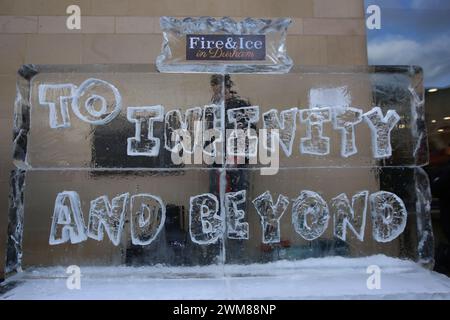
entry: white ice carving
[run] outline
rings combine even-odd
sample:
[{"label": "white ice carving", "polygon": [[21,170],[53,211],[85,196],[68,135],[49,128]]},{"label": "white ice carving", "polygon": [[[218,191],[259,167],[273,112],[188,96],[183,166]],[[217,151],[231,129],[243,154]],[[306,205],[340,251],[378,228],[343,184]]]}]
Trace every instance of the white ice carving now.
[{"label": "white ice carving", "polygon": [[194,243],[203,245],[204,244],[215,244],[223,234],[224,230],[224,220],[219,214],[219,203],[217,197],[210,193],[203,194],[190,197],[189,224],[189,228],[191,239]]},{"label": "white ice carving", "polygon": [[129,193],[124,193],[113,198],[110,203],[108,196],[104,195],[92,200],[90,206],[88,229],[87,233],[89,237],[98,241],[102,241],[105,229],[109,238],[114,245],[118,246],[120,242],[121,234],[124,225],[126,209],[129,197]]},{"label": "white ice carving", "polygon": [[74,191],[63,191],[57,195],[54,208],[50,233],[49,244],[54,245],[61,244],[69,241],[73,244],[79,243],[84,241],[87,239],[86,230],[82,213],[80,199],[78,193]]},{"label": "white ice carving", "polygon": [[72,110],[81,120],[94,125],[103,125],[109,123],[120,113],[122,106],[122,98],[117,88],[106,81],[94,78],[86,79],[75,92],[72,101]]},{"label": "white ice carving", "polygon": [[356,124],[360,123],[362,120],[362,116],[363,110],[357,108],[349,107],[341,108],[343,107],[337,107],[333,109],[333,125],[335,129],[340,130],[342,134],[341,139],[341,157],[348,157],[352,155],[357,153],[357,149],[355,141],[355,133],[354,129]]},{"label": "white ice carving", "polygon": [[390,135],[391,131],[395,126],[400,119],[400,117],[395,110],[388,110],[384,118],[380,107],[374,107],[368,112],[364,114],[364,120],[368,125],[371,131],[372,139],[372,149],[374,158],[378,159],[389,158],[392,154],[392,149],[390,139]]},{"label": "white ice carving", "polygon": [[151,244],[161,231],[163,229],[166,217],[166,206],[160,197],[144,193],[131,196],[131,202],[130,206],[131,210],[131,238],[133,244],[142,246]]},{"label": "white ice carving", "polygon": [[245,211],[237,208],[241,204],[245,204],[246,200],[246,190],[242,190],[237,192],[229,192],[225,194],[225,206],[226,210],[227,230],[227,234],[228,238],[233,239],[249,239],[249,223],[240,221],[245,218]]},{"label": "white ice carving", "polygon": [[[127,154],[130,156],[142,156],[155,157],[159,155],[160,147],[160,139],[153,136],[153,125],[154,121],[163,121],[164,107],[160,105],[148,106],[128,107],[127,112],[127,120],[135,124],[135,136],[133,137],[127,138]],[[142,133],[143,126],[147,131],[147,135]]]},{"label": "white ice carving", "polygon": [[294,201],[292,211],[292,223],[296,232],[303,238],[306,240],[313,240],[321,236],[325,231],[328,225],[329,217],[329,210],[327,204],[319,194],[313,191],[303,190],[300,194]]},{"label": "white ice carving", "polygon": [[70,116],[68,110],[68,106],[73,95],[76,87],[72,84],[40,84],[39,87],[39,104],[48,106],[49,110],[49,126],[52,128],[67,128],[71,126],[70,120]]},{"label": "white ice carving", "polygon": [[289,204],[289,198],[281,194],[278,197],[276,204],[273,204],[273,200],[270,191],[266,191],[260,195],[252,201],[257,212],[261,219],[260,220],[262,228],[262,242],[266,244],[275,243],[280,243],[280,220],[287,208]]},{"label": "white ice carving", "polygon": [[227,130],[227,156],[256,157],[258,145],[258,137],[254,129],[250,128],[252,123],[257,123],[259,119],[259,106],[250,106],[246,107],[243,107],[231,109],[227,111],[228,121],[233,124],[235,129]]},{"label": "white ice carving", "polygon": [[306,137],[301,138],[300,147],[300,151],[302,154],[323,155],[329,154],[330,150],[330,137],[323,137],[323,122],[327,122],[331,121],[331,111],[329,107],[325,108],[304,109],[299,112],[301,122],[307,123],[306,133]]},{"label": "white ice carving", "polygon": [[371,212],[373,228],[373,238],[378,242],[384,243],[392,241],[400,235],[404,231],[407,220],[407,211],[404,203],[398,196],[390,192],[384,191],[380,191],[370,195]]},{"label": "white ice carving", "polygon": [[[264,113],[263,112],[263,116],[264,128],[269,129],[278,129],[279,135],[279,141],[282,148],[286,156],[291,156],[292,152],[292,148],[295,136],[296,128],[296,120],[297,108],[291,108],[286,110],[281,111],[281,121],[278,115],[278,109],[272,109]],[[268,138],[263,140],[262,144],[266,150],[270,150],[271,152],[275,152],[275,148],[271,144],[270,134]]]},{"label": "white ice carving", "polygon": [[351,230],[358,240],[363,241],[366,222],[367,201],[369,192],[367,191],[362,191],[353,195],[351,205],[346,194],[342,193],[331,200],[330,209],[334,217],[333,231],[335,236],[345,242],[347,238],[347,228]]}]

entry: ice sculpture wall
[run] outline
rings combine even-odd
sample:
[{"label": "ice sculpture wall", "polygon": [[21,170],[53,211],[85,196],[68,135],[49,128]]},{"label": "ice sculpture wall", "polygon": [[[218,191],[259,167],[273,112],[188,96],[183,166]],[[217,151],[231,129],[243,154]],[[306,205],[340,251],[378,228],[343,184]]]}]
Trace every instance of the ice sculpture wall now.
[{"label": "ice sculpture wall", "polygon": [[[427,176],[421,168],[428,160],[421,68],[411,67],[294,68],[286,74],[162,74],[149,65],[26,66],[19,71],[15,109],[14,158],[16,169],[11,176],[11,199],[7,267],[9,272],[21,267],[75,264],[86,265],[150,264],[185,265],[267,262],[282,259],[300,259],[333,255],[356,257],[381,253],[411,259],[429,266],[433,264],[433,239],[430,216],[430,194]],[[244,129],[244,150],[253,150],[253,156],[232,152],[235,128]],[[279,148],[270,132],[278,132]],[[268,129],[269,136],[258,135],[261,129]],[[230,163],[238,159],[245,160],[240,164]],[[178,162],[174,161],[173,153],[179,154]]]}]

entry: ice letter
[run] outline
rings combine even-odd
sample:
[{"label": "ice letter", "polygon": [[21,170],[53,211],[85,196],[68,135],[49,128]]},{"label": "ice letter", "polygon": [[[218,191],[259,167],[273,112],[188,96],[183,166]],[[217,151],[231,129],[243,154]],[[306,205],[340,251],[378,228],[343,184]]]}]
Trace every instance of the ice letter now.
[{"label": "ice letter", "polygon": [[[263,113],[264,128],[269,130],[274,129],[278,129],[279,135],[279,141],[281,144],[281,146],[287,156],[291,156],[292,152],[292,147],[295,135],[296,129],[296,118],[297,108],[290,108],[292,109],[285,110],[281,112],[281,122],[278,116],[278,110],[272,109],[267,112]],[[263,145],[265,149],[275,152],[274,148],[271,144],[270,134],[267,139],[263,141]]]},{"label": "ice letter", "polygon": [[351,206],[345,193],[340,194],[331,200],[331,212],[334,218],[334,235],[345,242],[347,238],[347,227],[351,230],[360,241],[364,241],[364,233],[366,221],[366,213],[367,207],[368,191],[362,191],[357,193],[353,196]]},{"label": "ice letter", "polygon": [[262,242],[266,244],[275,243],[280,242],[280,220],[282,216],[287,208],[289,204],[289,199],[285,196],[280,194],[275,205],[273,203],[272,195],[268,190],[253,200],[253,203],[261,219],[262,231]]},{"label": "ice letter", "polygon": [[150,106],[128,107],[127,110],[127,120],[135,123],[135,137],[131,137],[127,139],[127,154],[130,156],[143,156],[154,157],[159,155],[160,145],[160,139],[153,136],[153,121],[163,121],[164,106],[158,105],[156,106]]},{"label": "ice letter", "polygon": [[67,18],[66,22],[66,26],[68,30],[80,30],[81,28],[81,10],[80,6],[76,5],[69,5],[66,9],[66,13],[71,15]]},{"label": "ice letter", "polygon": [[234,127],[229,134],[229,136],[227,131],[227,156],[240,156],[257,157],[258,137],[253,129],[251,129],[251,124],[259,121],[259,106],[251,106],[249,107],[244,107],[231,109],[227,111],[227,114],[229,122],[234,124]]},{"label": "ice letter", "polygon": [[86,230],[81,209],[81,205],[78,193],[74,191],[63,191],[57,195],[55,202],[49,241],[49,245],[55,245],[67,242],[69,239],[72,244],[83,242],[87,239]]},{"label": "ice letter", "polygon": [[68,110],[68,104],[72,98],[75,87],[73,84],[40,84],[39,87],[39,103],[42,105],[47,105],[49,109],[49,126],[52,128],[65,128],[70,127],[70,118]]},{"label": "ice letter", "polygon": [[203,112],[201,107],[197,107],[193,108],[187,109],[184,117],[179,109],[168,111],[165,117],[165,128],[164,132],[165,136],[165,148],[173,153],[177,153],[181,151],[188,153],[192,153],[195,151],[195,147],[201,144],[201,127],[202,123],[201,121]]},{"label": "ice letter", "polygon": [[399,236],[405,229],[407,218],[407,210],[402,200],[396,195],[390,192],[384,191],[380,191],[370,195],[371,212],[373,229],[373,237],[375,241],[385,243],[393,240]]},{"label": "ice letter", "polygon": [[322,135],[323,131],[323,122],[327,122],[331,121],[331,112],[330,108],[317,108],[313,109],[308,109],[300,110],[300,118],[301,122],[307,122],[307,137],[301,138],[300,147],[300,151],[302,154],[325,155],[329,154],[330,150],[330,141],[329,137],[325,137]]},{"label": "ice letter", "polygon": [[329,212],[327,204],[320,195],[312,191],[305,190],[300,193],[297,199],[294,200],[292,211],[292,223],[296,232],[306,240],[313,240],[321,236],[325,231],[328,225],[329,217]]},{"label": "ice letter", "polygon": [[369,5],[366,10],[367,16],[366,22],[366,26],[368,30],[381,29],[381,10],[380,6],[376,5]]},{"label": "ice letter", "polygon": [[120,113],[122,105],[122,98],[117,88],[108,82],[99,79],[91,78],[84,81],[76,91],[72,100],[72,110],[81,120],[94,125],[103,125],[110,122]]},{"label": "ice letter", "polygon": [[235,192],[230,192],[225,194],[225,204],[226,212],[227,228],[227,232],[228,238],[233,239],[249,239],[249,223],[240,221],[245,217],[245,211],[238,209],[238,205],[245,204],[246,200],[246,190]]},{"label": "ice letter", "polygon": [[362,110],[360,109],[349,107],[337,107],[333,109],[333,124],[335,129],[339,129],[342,133],[341,142],[341,153],[342,157],[348,157],[352,155],[357,153],[357,149],[355,143],[355,137],[354,126],[362,121]]},{"label": "ice letter", "polygon": [[138,194],[131,197],[131,233],[132,243],[136,245],[148,245],[156,238],[164,226],[166,215],[166,208],[161,198],[150,194]]},{"label": "ice letter", "polygon": [[128,203],[129,193],[125,193],[114,197],[111,202],[106,195],[97,198],[91,201],[90,207],[88,229],[88,237],[99,241],[103,241],[104,229],[105,229],[111,242],[115,245],[119,245],[121,234],[123,228],[125,217],[126,207]]},{"label": "ice letter", "polygon": [[198,244],[211,244],[216,243],[218,239],[222,236],[224,229],[224,225],[222,217],[218,214],[219,210],[219,203],[217,197],[209,193],[198,195],[190,198],[189,225],[191,240]]},{"label": "ice letter", "polygon": [[342,86],[340,87],[328,87],[330,88],[323,87],[315,88],[311,88],[309,92],[309,109],[328,107],[337,107],[335,106],[344,107],[348,107],[351,102],[351,96],[347,86]]},{"label": "ice letter", "polygon": [[384,119],[380,107],[373,107],[372,110],[364,114],[364,120],[368,125],[371,131],[372,135],[372,146],[373,154],[374,158],[378,159],[387,158],[392,155],[392,150],[390,140],[390,133],[396,124],[400,119],[400,117],[395,110],[388,110]]}]

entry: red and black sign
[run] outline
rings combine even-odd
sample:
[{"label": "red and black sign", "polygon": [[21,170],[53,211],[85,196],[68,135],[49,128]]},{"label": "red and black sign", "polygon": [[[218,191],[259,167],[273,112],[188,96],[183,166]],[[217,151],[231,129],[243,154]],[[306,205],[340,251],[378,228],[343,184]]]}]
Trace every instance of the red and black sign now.
[{"label": "red and black sign", "polygon": [[265,60],[266,56],[265,35],[244,35],[210,34],[188,34],[186,37],[186,60],[240,60]]}]

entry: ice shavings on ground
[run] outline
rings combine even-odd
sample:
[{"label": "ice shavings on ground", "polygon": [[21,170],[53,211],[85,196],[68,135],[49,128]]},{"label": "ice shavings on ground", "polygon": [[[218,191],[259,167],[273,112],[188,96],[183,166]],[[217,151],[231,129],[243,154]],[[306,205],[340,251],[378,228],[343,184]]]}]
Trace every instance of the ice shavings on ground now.
[{"label": "ice shavings on ground", "polygon": [[[1,290],[0,299],[337,299],[450,299],[450,278],[423,268],[414,262],[387,257],[382,254],[370,257],[358,258],[330,257],[309,259],[298,261],[281,261],[264,264],[238,265],[217,265],[190,267],[169,267],[160,265],[144,267],[81,267],[81,290],[69,290],[66,286],[66,267],[34,268],[8,278],[2,286],[13,287],[8,290]],[[369,275],[366,268],[371,265],[378,265],[381,270],[381,288],[369,290],[366,283]]]}]

